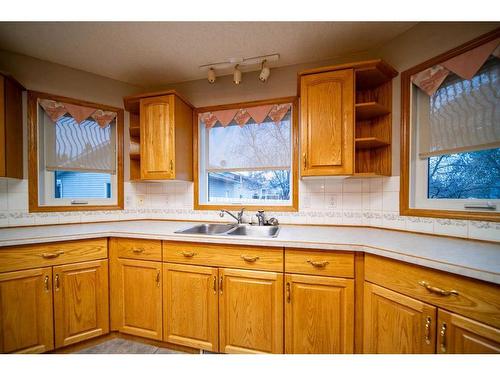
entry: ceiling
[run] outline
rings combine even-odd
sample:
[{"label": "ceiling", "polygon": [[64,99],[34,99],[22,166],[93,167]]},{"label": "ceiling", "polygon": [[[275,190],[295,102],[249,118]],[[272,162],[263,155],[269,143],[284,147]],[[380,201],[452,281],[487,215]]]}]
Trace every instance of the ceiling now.
[{"label": "ceiling", "polygon": [[324,60],[377,47],[394,38],[416,24],[412,22],[149,22],[0,22],[0,48],[78,69],[140,86],[155,86],[204,78],[207,73],[199,69],[200,65],[225,60],[232,57],[249,57],[274,53],[280,53],[280,60],[273,66],[284,66]]}]

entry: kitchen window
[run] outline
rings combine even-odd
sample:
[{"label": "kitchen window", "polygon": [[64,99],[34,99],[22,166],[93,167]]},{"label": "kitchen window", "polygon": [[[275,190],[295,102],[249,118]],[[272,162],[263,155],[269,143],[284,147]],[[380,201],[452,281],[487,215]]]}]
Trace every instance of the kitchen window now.
[{"label": "kitchen window", "polygon": [[29,92],[30,126],[30,141],[36,147],[30,147],[30,211],[87,210],[123,209],[122,145],[123,141],[123,111],[117,108],[88,103],[68,98],[56,97],[46,94]]},{"label": "kitchen window", "polygon": [[402,180],[402,213],[415,215],[493,220],[499,220],[500,203],[500,38],[493,38],[482,43],[473,43],[471,48],[462,46],[456,52],[441,59],[434,59],[430,66],[404,72],[402,76],[403,116],[403,134],[407,136],[403,141]]},{"label": "kitchen window", "polygon": [[245,207],[263,208],[270,210],[297,210],[297,204],[297,143],[296,98],[284,98],[271,101],[203,108],[198,110],[198,132],[194,159],[198,161],[197,176],[195,183],[195,209],[231,209]]}]

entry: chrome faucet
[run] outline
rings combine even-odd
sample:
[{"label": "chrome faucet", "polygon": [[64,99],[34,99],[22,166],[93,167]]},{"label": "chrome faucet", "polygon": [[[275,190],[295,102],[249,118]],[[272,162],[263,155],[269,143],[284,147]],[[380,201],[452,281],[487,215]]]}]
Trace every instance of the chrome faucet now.
[{"label": "chrome faucet", "polygon": [[263,210],[259,210],[256,215],[258,220],[258,225],[261,226],[265,225],[265,214]]},{"label": "chrome faucet", "polygon": [[220,217],[224,217],[225,213],[229,214],[232,217],[236,220],[238,224],[242,224],[242,219],[245,208],[243,208],[236,214],[238,215],[235,215],[230,212],[226,210],[221,210],[219,214]]}]

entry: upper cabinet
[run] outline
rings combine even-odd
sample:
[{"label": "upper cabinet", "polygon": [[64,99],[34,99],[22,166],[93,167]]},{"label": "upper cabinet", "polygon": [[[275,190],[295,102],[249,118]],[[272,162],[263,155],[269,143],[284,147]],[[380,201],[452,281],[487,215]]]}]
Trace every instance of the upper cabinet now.
[{"label": "upper cabinet", "polygon": [[192,180],[192,130],[193,113],[192,106],[174,91],[167,91],[158,93],[137,95],[124,98],[125,109],[130,112],[130,180]]},{"label": "upper cabinet", "polygon": [[299,90],[301,101],[301,176],[328,176],[341,175],[365,177],[387,175],[391,175],[391,134],[392,80],[398,73],[386,63],[380,60],[368,61],[308,70],[300,73]]},{"label": "upper cabinet", "polygon": [[23,179],[23,156],[22,103],[22,92],[25,88],[11,77],[0,74],[0,177],[6,177]]}]

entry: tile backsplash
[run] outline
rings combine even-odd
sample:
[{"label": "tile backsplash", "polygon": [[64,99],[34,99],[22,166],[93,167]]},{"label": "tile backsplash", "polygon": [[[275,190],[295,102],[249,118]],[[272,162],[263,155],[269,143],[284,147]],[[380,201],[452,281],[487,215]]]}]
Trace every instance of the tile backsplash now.
[{"label": "tile backsplash", "polygon": [[[299,212],[270,212],[266,214],[277,217],[282,224],[352,225],[359,225],[411,231],[493,241],[500,241],[500,223],[477,221],[470,221],[399,216],[399,176],[394,177],[359,179],[340,179],[325,178],[307,179],[299,181]],[[135,183],[128,182],[124,183],[125,209],[120,211],[95,211],[28,214],[28,180],[0,179],[0,227],[68,223],[139,219],[167,219],[215,221],[222,220],[215,211],[193,211],[193,183],[176,181],[163,182]],[[249,222],[254,212],[245,213],[245,220]]]}]

